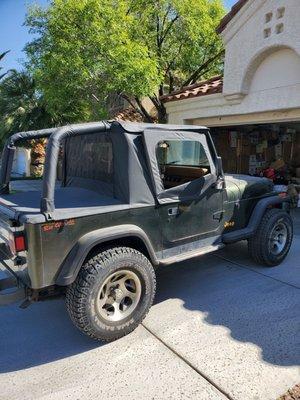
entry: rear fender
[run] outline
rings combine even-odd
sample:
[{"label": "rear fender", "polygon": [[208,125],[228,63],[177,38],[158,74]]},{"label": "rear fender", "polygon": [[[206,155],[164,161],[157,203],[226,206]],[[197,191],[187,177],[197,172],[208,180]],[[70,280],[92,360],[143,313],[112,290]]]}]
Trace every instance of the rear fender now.
[{"label": "rear fender", "polygon": [[141,240],[147,249],[151,261],[154,265],[158,265],[158,260],[149,238],[143,230],[134,225],[122,225],[100,229],[90,232],[81,237],[69,253],[63,262],[56,277],[56,285],[67,286],[74,282],[81,267],[90,251],[96,246],[103,243],[118,239],[127,238],[137,238]]}]

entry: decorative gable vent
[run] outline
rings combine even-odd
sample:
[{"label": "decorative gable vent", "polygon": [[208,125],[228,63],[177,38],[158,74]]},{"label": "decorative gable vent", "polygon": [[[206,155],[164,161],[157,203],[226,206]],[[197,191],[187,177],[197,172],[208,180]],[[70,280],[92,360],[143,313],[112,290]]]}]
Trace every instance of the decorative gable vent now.
[{"label": "decorative gable vent", "polygon": [[281,24],[277,24],[275,28],[276,33],[279,34],[283,32],[284,28],[284,27],[283,23],[279,23]]},{"label": "decorative gable vent", "polygon": [[268,38],[271,34],[271,28],[268,28],[264,29],[264,38]]},{"label": "decorative gable vent", "polygon": [[285,13],[285,7],[281,7],[277,9],[276,15],[277,19],[283,18]]},{"label": "decorative gable vent", "polygon": [[272,20],[273,14],[274,13],[270,12],[266,14],[265,15],[265,23],[268,23]]},{"label": "decorative gable vent", "polygon": [[[275,24],[275,21],[283,18],[285,14],[285,7],[278,7],[275,14],[271,11],[265,14],[264,21],[266,26],[263,31],[263,36],[265,39],[270,37],[272,33],[272,31],[278,34],[282,33],[284,29],[284,25],[283,22],[279,23],[277,23],[273,30],[271,25],[273,20]],[[272,17],[275,15],[276,16],[276,20]]]}]

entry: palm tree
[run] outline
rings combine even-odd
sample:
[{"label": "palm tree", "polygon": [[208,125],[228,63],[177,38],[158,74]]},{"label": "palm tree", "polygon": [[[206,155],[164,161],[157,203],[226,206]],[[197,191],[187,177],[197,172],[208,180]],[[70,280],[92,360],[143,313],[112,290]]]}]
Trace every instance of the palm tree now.
[{"label": "palm tree", "polygon": [[[0,61],[4,58],[7,53],[9,53],[10,50],[7,51],[0,54]],[[0,74],[0,80],[8,73],[6,72],[7,73]],[[0,67],[0,72],[3,68],[4,67]]]},{"label": "palm tree", "polygon": [[0,83],[0,140],[3,144],[4,140],[13,133],[20,131],[24,131],[44,128],[57,125],[59,123],[46,109],[45,101],[43,95],[37,90],[34,79],[28,72],[24,71],[19,72],[15,70],[10,70],[5,77]]}]

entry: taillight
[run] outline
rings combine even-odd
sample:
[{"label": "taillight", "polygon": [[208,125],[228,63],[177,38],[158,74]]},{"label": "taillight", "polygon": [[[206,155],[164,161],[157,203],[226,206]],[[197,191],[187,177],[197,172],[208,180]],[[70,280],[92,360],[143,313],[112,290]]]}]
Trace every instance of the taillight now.
[{"label": "taillight", "polygon": [[25,237],[23,235],[19,235],[14,237],[15,249],[16,252],[20,252],[26,250],[26,248]]},{"label": "taillight", "polygon": [[282,192],[278,193],[278,196],[282,198],[283,198],[287,197],[287,193],[285,192]]}]

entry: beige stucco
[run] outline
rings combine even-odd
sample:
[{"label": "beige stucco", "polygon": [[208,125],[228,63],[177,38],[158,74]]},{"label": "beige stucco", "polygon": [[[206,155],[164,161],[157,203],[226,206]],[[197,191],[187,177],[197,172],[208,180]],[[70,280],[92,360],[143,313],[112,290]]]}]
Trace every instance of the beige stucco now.
[{"label": "beige stucco", "polygon": [[286,120],[285,116],[291,109],[290,116],[296,120],[300,120],[300,0],[249,0],[236,16],[229,23],[221,35],[225,46],[224,93],[187,99],[166,103],[170,123],[185,123],[195,121],[212,126],[211,122],[217,125],[221,119],[223,125],[234,121],[263,122],[275,121],[272,116],[277,120]]}]

